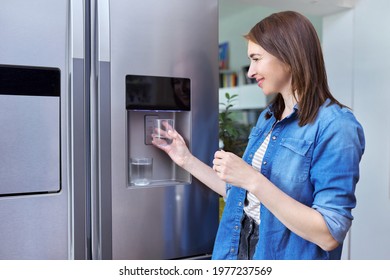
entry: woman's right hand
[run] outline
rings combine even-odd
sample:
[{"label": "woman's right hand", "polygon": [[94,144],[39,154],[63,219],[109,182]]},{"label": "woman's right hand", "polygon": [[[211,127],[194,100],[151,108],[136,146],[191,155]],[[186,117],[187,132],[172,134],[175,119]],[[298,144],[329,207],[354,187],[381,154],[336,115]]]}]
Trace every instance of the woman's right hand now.
[{"label": "woman's right hand", "polygon": [[158,138],[153,135],[151,136],[153,137],[152,144],[162,150],[165,151],[176,164],[182,167],[192,155],[187,146],[183,138],[176,130],[168,128],[166,132],[166,137],[169,139]]},{"label": "woman's right hand", "polygon": [[222,196],[226,198],[226,185],[224,181],[220,179],[216,173],[211,167],[204,163],[200,160],[193,156],[187,146],[182,136],[175,130],[167,124],[163,124],[167,130],[163,133],[162,138],[158,138],[156,134],[151,136],[153,137],[152,144],[162,150],[166,152],[175,163],[190,173],[204,184],[217,193]]}]

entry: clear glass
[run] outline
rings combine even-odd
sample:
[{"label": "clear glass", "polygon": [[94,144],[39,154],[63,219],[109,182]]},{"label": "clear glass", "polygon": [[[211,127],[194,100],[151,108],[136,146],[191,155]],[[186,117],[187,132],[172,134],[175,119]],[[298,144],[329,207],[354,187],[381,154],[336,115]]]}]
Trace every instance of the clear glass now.
[{"label": "clear glass", "polygon": [[154,124],[153,139],[154,137],[157,141],[155,142],[159,145],[168,145],[172,143],[172,139],[169,136],[167,132],[170,130],[174,131],[174,119],[156,119],[154,120]]},{"label": "clear glass", "polygon": [[129,166],[130,172],[129,170],[130,180],[130,184],[136,186],[144,186],[149,185],[152,179],[153,169],[153,159],[151,158],[132,158],[131,157]]}]

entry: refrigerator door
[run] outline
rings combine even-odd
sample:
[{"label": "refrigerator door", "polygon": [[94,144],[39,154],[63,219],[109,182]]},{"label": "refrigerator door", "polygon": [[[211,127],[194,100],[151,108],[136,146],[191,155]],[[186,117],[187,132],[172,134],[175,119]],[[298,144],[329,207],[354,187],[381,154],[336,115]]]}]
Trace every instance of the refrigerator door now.
[{"label": "refrigerator door", "polygon": [[[218,0],[181,0],[159,1],[147,0],[141,1],[107,0],[96,2],[97,16],[95,27],[96,33],[96,94],[94,104],[93,132],[96,136],[94,153],[98,163],[92,176],[96,189],[93,199],[94,258],[111,259],[174,259],[207,256],[211,253],[218,224],[218,197],[199,182],[175,166],[169,158],[156,148],[144,141],[149,115],[167,115],[175,118],[179,132],[184,134],[192,153],[207,164],[211,164],[212,157],[218,145]],[[126,75],[135,75],[188,78],[191,82],[191,110],[187,112],[126,110]],[[173,180],[142,187],[133,187],[128,185],[129,156],[134,153],[154,156],[153,175],[158,176],[172,171]],[[175,180],[179,177],[185,180]]]},{"label": "refrigerator door", "polygon": [[0,123],[1,134],[0,139],[1,152],[0,163],[0,259],[66,259],[71,257],[70,242],[71,238],[69,228],[70,212],[68,168],[69,164],[67,106],[68,95],[67,64],[67,45],[68,1],[62,0],[2,0],[0,12],[0,37],[2,42],[0,46],[0,62],[1,66],[0,79],[0,108],[1,112]]}]

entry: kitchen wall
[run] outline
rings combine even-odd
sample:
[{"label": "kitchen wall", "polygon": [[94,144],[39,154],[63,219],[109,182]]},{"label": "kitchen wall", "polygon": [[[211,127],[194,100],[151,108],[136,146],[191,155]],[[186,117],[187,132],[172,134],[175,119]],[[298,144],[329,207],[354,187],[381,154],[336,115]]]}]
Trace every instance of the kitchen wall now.
[{"label": "kitchen wall", "polygon": [[355,217],[351,231],[350,248],[349,254],[351,259],[390,259],[390,147],[390,117],[389,113],[390,95],[388,81],[390,77],[390,34],[388,30],[390,23],[390,18],[388,14],[390,10],[390,2],[386,0],[359,0],[353,10],[325,17],[323,21],[323,46],[331,90],[335,96],[350,106],[364,127],[366,138],[366,150],[361,163],[361,178],[356,191],[358,202],[357,207],[353,213]]}]

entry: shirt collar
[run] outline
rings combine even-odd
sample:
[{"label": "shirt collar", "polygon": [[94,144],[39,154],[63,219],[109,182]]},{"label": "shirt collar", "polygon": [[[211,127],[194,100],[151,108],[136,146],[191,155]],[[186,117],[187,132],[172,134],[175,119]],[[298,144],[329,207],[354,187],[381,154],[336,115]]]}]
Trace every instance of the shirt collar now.
[{"label": "shirt collar", "polygon": [[[298,113],[299,109],[299,105],[300,104],[296,103],[293,108],[293,112],[288,116],[285,118],[289,118],[294,115]],[[267,108],[267,113],[272,116],[274,117],[274,115],[273,104],[270,104]]]}]

